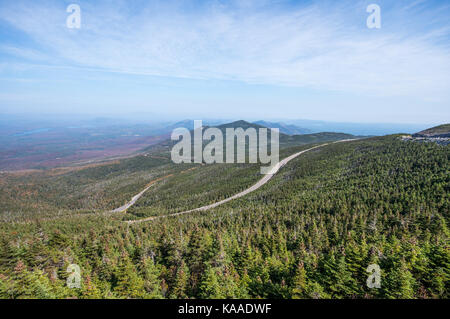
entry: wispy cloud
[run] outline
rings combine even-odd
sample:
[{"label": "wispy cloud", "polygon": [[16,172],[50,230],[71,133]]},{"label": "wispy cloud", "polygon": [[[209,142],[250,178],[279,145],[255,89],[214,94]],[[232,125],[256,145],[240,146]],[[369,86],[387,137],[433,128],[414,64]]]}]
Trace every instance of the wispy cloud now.
[{"label": "wispy cloud", "polygon": [[[9,1],[0,5],[0,19],[29,36],[37,45],[33,48],[5,46],[0,46],[0,52],[21,57],[33,63],[52,61],[59,65],[126,73],[202,79],[229,79],[247,82],[311,88],[383,96],[414,96],[444,100],[449,98],[450,69],[449,22],[442,17],[449,12],[448,7],[423,8],[423,1],[407,2],[382,11],[383,25],[380,30],[368,30],[365,25],[367,2],[350,1],[337,5],[330,1],[325,4],[294,5],[281,2],[274,4],[261,1],[230,2],[214,1],[204,3],[128,1],[79,1],[82,11],[82,26],[80,30],[66,29],[65,24],[67,2]],[[408,25],[399,26],[394,17],[410,14]],[[414,11],[419,7],[434,17],[434,21],[426,21],[422,11]]]}]

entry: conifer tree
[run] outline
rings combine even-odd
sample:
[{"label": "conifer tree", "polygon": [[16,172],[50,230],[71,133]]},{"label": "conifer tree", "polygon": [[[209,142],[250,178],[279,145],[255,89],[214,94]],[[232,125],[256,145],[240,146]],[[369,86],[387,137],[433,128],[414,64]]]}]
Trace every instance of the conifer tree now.
[{"label": "conifer tree", "polygon": [[127,255],[123,254],[121,259],[120,259],[118,268],[115,274],[116,279],[117,283],[114,289],[115,294],[119,297],[126,298],[142,298],[146,297],[144,285],[144,281],[138,276],[137,271]]}]

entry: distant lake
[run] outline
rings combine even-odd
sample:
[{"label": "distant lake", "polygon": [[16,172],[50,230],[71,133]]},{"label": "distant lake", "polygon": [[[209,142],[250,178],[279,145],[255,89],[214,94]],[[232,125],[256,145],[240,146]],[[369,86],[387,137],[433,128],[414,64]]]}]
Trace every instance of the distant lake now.
[{"label": "distant lake", "polygon": [[24,132],[14,134],[13,136],[23,136],[35,134],[43,132],[46,132],[52,129],[48,128],[40,128],[42,129],[38,129]]}]

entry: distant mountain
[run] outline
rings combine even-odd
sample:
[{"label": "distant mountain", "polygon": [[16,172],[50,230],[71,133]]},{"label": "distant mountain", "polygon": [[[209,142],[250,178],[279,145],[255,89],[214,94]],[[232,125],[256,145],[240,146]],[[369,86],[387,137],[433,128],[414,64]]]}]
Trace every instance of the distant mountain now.
[{"label": "distant mountain", "polygon": [[252,123],[242,120],[237,120],[239,121],[229,122],[231,123],[226,123],[216,126],[218,128],[224,131],[225,132],[223,129],[230,128],[241,128],[245,130],[249,128],[253,128],[257,129],[262,128],[267,128],[267,126],[262,125],[254,123]]},{"label": "distant mountain", "polygon": [[[346,139],[355,138],[355,136],[350,134],[343,133],[327,132],[323,132],[311,134],[290,135],[280,132],[279,138],[281,147],[299,145],[307,144],[312,143],[317,143],[329,141],[333,141]],[[226,128],[235,128],[240,127],[246,129],[252,127],[256,129],[263,128],[274,128],[273,126],[267,127],[260,124],[247,122],[247,121],[240,120],[237,121],[217,126],[219,128],[224,132]]]},{"label": "distant mountain", "polygon": [[[164,123],[160,123],[156,126],[154,125],[155,129],[154,130],[154,134],[163,135],[169,135],[173,132],[172,131],[178,128],[185,128],[189,130],[193,130],[194,128],[194,120],[188,119],[186,119],[181,121],[175,122]],[[219,125],[228,122],[224,120],[202,120],[202,125],[207,127]]]},{"label": "distant mountain", "polygon": [[[282,148],[291,146],[295,146],[313,143],[317,143],[355,138],[357,138],[353,135],[344,133],[327,132],[323,132],[311,134],[290,135],[280,132],[279,137],[280,147]],[[232,122],[215,126],[210,126],[204,125],[203,129],[210,127],[217,127],[222,131],[225,139],[225,133],[227,128],[241,128],[245,130],[249,128],[254,128],[257,130],[260,128],[268,128],[260,124],[252,123],[242,120]],[[177,142],[168,139],[144,149],[142,151],[148,151],[156,149],[160,150],[162,148],[170,148]],[[181,126],[172,125],[178,127],[184,127],[189,129],[191,124],[189,121],[177,122]],[[270,137],[268,137],[268,142],[270,145]],[[181,124],[188,124],[184,126]]]},{"label": "distant mountain", "polygon": [[[364,123],[338,122],[311,120],[301,120],[274,119],[270,120],[258,120],[251,123],[270,128],[279,128],[281,133],[289,135],[308,134],[326,132],[346,133],[358,136],[379,136],[391,134],[405,133],[412,134],[427,129],[431,125],[423,124],[379,123]],[[193,129],[193,120],[185,120],[176,123],[169,126],[161,127],[161,131],[167,132],[172,130],[177,127],[184,127],[189,129]],[[203,126],[216,126],[234,122],[229,120],[207,119],[203,121]]]},{"label": "distant mountain", "polygon": [[445,124],[437,126],[436,126],[419,132],[414,134],[413,133],[413,137],[417,137],[438,138],[450,138],[450,124]]},{"label": "distant mountain", "polygon": [[289,125],[293,125],[307,129],[311,131],[310,133],[327,132],[344,132],[349,134],[358,135],[371,136],[375,135],[379,136],[384,135],[402,133],[407,133],[411,134],[425,129],[431,125],[424,124],[379,123],[362,123],[340,122],[334,122],[311,120],[301,120],[277,120],[277,122],[285,123]]},{"label": "distant mountain", "polygon": [[305,134],[312,133],[313,131],[309,129],[304,128],[291,124],[287,124],[280,122],[270,122],[262,120],[260,120],[252,123],[256,124],[261,125],[265,127],[272,128],[279,128],[280,132],[288,135]]}]

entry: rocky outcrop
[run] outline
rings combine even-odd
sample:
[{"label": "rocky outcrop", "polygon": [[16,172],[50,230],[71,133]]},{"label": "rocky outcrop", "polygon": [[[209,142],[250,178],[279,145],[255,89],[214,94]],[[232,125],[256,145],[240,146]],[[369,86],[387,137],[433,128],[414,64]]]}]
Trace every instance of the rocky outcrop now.
[{"label": "rocky outcrop", "polygon": [[400,137],[404,141],[428,142],[433,142],[444,146],[450,144],[450,124],[444,124],[438,126],[421,131],[412,135],[407,135]]},{"label": "rocky outcrop", "polygon": [[417,133],[413,134],[412,137],[417,138],[450,138],[450,124],[445,124],[430,128]]},{"label": "rocky outcrop", "polygon": [[401,136],[401,140],[404,141],[427,142],[433,142],[440,145],[444,145],[445,146],[450,144],[450,137],[431,137],[417,136],[416,134],[412,136],[411,135],[407,135]]},{"label": "rocky outcrop", "polygon": [[420,132],[412,135],[412,137],[417,138],[450,138],[450,132],[442,133],[424,133]]}]

